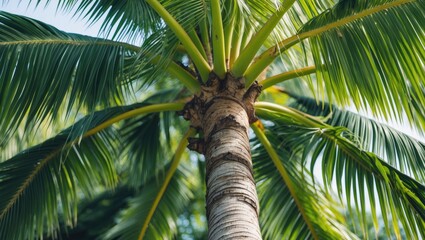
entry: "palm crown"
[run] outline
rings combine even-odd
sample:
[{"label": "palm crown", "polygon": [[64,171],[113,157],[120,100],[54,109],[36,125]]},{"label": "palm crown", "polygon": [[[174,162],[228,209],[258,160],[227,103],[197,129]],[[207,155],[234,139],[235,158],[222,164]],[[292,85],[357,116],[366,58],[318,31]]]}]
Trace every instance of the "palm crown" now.
[{"label": "palm crown", "polygon": [[[74,11],[89,22],[95,22],[105,16],[101,31],[105,39],[67,33],[33,19],[0,11],[0,130],[3,134],[0,139],[2,161],[0,167],[0,239],[27,239],[51,237],[126,239],[163,239],[181,237],[204,238],[206,213],[210,239],[236,236],[231,228],[246,224],[244,215],[236,212],[232,221],[223,220],[231,211],[220,210],[235,199],[244,203],[254,219],[247,220],[253,227],[242,234],[264,239],[348,239],[369,236],[368,224],[371,220],[375,230],[383,229],[385,235],[411,239],[425,237],[425,144],[380,122],[342,109],[350,105],[389,121],[407,121],[421,133],[425,127],[425,0],[331,0],[239,1],[199,0],[83,1],[59,1],[57,8]],[[351,232],[348,215],[360,218],[360,232]],[[233,177],[219,166],[229,166],[238,177]],[[186,146],[200,153],[186,151]],[[223,118],[215,117],[223,110]],[[227,177],[223,183],[215,181]],[[208,193],[204,201],[205,186]]]}]

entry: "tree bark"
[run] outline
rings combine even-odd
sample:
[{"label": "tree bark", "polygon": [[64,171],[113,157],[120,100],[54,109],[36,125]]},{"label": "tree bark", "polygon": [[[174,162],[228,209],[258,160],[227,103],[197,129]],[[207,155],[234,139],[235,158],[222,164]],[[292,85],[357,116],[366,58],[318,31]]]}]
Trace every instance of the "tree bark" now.
[{"label": "tree bark", "polygon": [[204,137],[199,141],[191,141],[190,148],[204,153],[206,160],[206,182],[207,188],[206,203],[208,227],[208,239],[212,240],[219,239],[262,239],[258,221],[259,207],[252,167],[248,130],[249,124],[255,121],[253,109],[253,104],[261,89],[256,85],[245,91],[243,79],[235,79],[227,75],[225,80],[213,79],[204,87],[200,96],[195,98],[188,104],[184,114],[186,118],[191,120],[193,126],[203,131]]}]

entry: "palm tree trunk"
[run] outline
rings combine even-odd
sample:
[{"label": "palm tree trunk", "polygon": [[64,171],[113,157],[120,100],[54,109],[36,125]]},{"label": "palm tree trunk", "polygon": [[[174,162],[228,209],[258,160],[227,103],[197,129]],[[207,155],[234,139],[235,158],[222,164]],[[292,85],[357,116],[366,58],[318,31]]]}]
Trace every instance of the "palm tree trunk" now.
[{"label": "palm tree trunk", "polygon": [[249,126],[248,117],[243,107],[237,102],[227,99],[217,99],[205,114],[206,118],[205,125],[205,142],[206,144],[205,155],[207,163],[206,174],[207,194],[206,198],[207,204],[207,213],[209,232],[209,239],[261,239],[258,221],[259,208],[255,184],[253,177],[248,134],[247,130]]},{"label": "palm tree trunk", "polygon": [[193,141],[189,148],[201,151],[206,156],[206,178],[207,190],[206,203],[208,226],[208,239],[212,240],[219,239],[262,239],[258,221],[259,207],[255,183],[253,176],[249,139],[248,134],[249,124],[254,121],[253,104],[261,89],[257,86],[245,91],[243,80],[227,76],[225,80],[218,80],[212,81],[204,87],[200,97],[195,98],[186,110],[186,118],[191,119],[192,125],[203,130],[204,135],[202,148],[199,147],[199,142]]}]

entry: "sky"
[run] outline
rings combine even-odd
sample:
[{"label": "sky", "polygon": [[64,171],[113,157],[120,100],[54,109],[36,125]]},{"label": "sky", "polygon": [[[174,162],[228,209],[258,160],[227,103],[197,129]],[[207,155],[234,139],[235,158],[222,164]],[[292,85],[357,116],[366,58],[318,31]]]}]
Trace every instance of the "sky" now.
[{"label": "sky", "polygon": [[30,4],[28,7],[28,3],[24,2],[20,0],[10,0],[6,2],[4,0],[0,0],[0,10],[33,18],[44,22],[54,26],[57,28],[66,32],[78,33],[93,36],[97,36],[99,28],[100,28],[101,22],[98,22],[90,26],[82,20],[72,16],[72,13],[65,12],[60,10],[56,11],[57,0],[51,0],[48,6],[43,5],[45,1],[39,6],[35,8],[35,4]]}]

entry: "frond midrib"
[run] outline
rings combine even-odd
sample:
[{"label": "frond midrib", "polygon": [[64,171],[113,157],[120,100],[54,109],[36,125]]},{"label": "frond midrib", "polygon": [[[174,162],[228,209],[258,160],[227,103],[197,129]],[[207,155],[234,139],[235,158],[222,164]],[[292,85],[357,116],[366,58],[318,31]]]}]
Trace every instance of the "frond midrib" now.
[{"label": "frond midrib", "polygon": [[135,52],[140,50],[140,47],[126,43],[122,42],[118,42],[105,40],[89,40],[69,39],[44,38],[44,39],[19,40],[15,41],[6,41],[0,42],[0,46],[26,45],[40,45],[44,44],[49,45],[64,45],[87,46],[92,45],[95,46],[106,46],[123,47],[127,49]]},{"label": "frond midrib", "polygon": [[417,0],[399,0],[389,3],[388,3],[364,10],[355,14],[338,20],[332,23],[327,24],[321,27],[298,34],[291,37],[283,41],[279,45],[280,47],[285,49],[285,46],[289,44],[292,46],[291,43],[300,41],[307,38],[312,37],[319,35],[324,32],[340,27],[349,23],[360,19],[388,9],[416,1]]},{"label": "frond midrib", "polygon": [[364,17],[366,17],[385,10],[402,5],[413,2],[417,1],[415,0],[398,0],[391,2],[376,6],[369,9],[366,9],[355,14],[341,19],[334,22],[318,28],[316,29],[305,32],[298,35],[300,37],[305,35],[307,37],[314,36],[312,35],[317,35],[323,32],[349,23]]},{"label": "frond midrib", "polygon": [[56,149],[46,157],[40,161],[39,161],[37,165],[31,173],[25,180],[22,185],[20,185],[16,192],[9,201],[5,208],[3,210],[0,215],[0,220],[2,220],[9,211],[18,200],[18,199],[23,193],[31,183],[36,176],[47,163],[51,160],[64,149],[68,148],[74,144],[74,142],[69,142],[63,146]]}]

